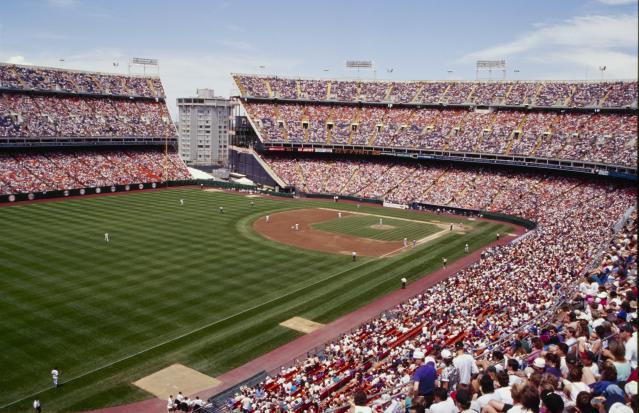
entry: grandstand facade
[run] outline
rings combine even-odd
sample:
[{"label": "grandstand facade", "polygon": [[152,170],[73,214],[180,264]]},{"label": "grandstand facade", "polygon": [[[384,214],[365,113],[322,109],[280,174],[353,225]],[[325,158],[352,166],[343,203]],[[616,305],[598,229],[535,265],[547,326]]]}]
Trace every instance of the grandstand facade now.
[{"label": "grandstand facade", "polygon": [[405,82],[290,79],[270,76],[233,75],[241,95],[241,102],[259,135],[263,149],[272,152],[287,151],[378,155],[524,166],[636,177],[637,83],[626,81],[612,82],[518,81],[423,81]]},{"label": "grandstand facade", "polygon": [[188,169],[176,154],[177,134],[166,105],[164,89],[158,77],[130,76],[39,67],[0,64],[0,195],[3,200],[30,199],[52,192],[58,195],[81,194],[135,188],[154,187],[165,181],[189,179]]}]

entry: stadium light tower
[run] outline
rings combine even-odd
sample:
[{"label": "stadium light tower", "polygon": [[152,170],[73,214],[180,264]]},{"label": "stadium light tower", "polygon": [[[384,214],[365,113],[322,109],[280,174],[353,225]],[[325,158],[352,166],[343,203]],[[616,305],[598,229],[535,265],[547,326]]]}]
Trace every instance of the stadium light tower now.
[{"label": "stadium light tower", "polygon": [[601,73],[601,80],[605,79],[604,78],[604,71],[606,70],[607,66],[605,65],[603,66],[599,66],[599,69]]},{"label": "stadium light tower", "polygon": [[345,67],[348,69],[355,69],[357,72],[357,76],[359,79],[360,70],[363,69],[373,70],[375,79],[376,77],[376,71],[373,66],[373,62],[371,61],[355,60],[350,60],[345,62]]},{"label": "stadium light tower", "polygon": [[503,60],[480,60],[476,61],[476,80],[500,80],[498,79],[493,79],[493,72],[501,73],[501,80],[506,80],[506,61],[502,59]]}]

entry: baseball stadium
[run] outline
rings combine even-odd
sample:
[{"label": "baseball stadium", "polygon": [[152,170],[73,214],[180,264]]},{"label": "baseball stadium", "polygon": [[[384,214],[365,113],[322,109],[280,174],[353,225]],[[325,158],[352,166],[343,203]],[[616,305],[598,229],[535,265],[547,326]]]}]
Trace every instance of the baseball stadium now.
[{"label": "baseball stadium", "polygon": [[0,62],[0,323],[1,339],[0,412],[266,412],[510,413],[625,413],[637,409],[637,80],[396,80],[293,76],[287,73],[225,73],[235,90],[228,157],[229,178],[199,175],[182,157],[182,123],[174,117],[161,75],[124,73]]}]

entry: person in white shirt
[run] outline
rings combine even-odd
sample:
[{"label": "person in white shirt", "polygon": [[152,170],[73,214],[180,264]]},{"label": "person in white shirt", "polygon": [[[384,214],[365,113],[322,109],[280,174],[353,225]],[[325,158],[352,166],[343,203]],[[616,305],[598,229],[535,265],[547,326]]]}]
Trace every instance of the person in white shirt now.
[{"label": "person in white shirt", "polygon": [[622,329],[621,336],[624,341],[625,345],[625,358],[630,364],[633,370],[637,368],[637,346],[638,338],[637,333],[631,324],[626,324]]},{"label": "person in white shirt", "polygon": [[106,242],[108,243],[110,240],[109,233],[105,233],[104,236],[105,243]]},{"label": "person in white shirt", "polygon": [[33,406],[35,413],[41,413],[41,405],[39,400],[37,399],[35,399],[33,403]]},{"label": "person in white shirt", "polygon": [[193,400],[193,406],[195,411],[202,408],[205,404],[204,401],[199,398],[199,396],[196,396],[195,400]]},{"label": "person in white shirt", "polygon": [[174,406],[175,408],[175,403],[172,395],[170,395],[167,400],[167,412],[173,412]]},{"label": "person in white shirt", "polygon": [[508,373],[505,371],[501,371],[496,373],[497,381],[501,387],[495,390],[495,394],[499,400],[506,404],[513,404],[511,393],[511,386],[509,385],[510,379]]},{"label": "person in white shirt", "polygon": [[484,374],[480,380],[480,384],[482,395],[477,398],[476,402],[478,406],[478,411],[480,411],[487,405],[489,401],[493,400],[500,401],[499,396],[495,392],[493,379],[487,374]]},{"label": "person in white shirt", "polygon": [[458,413],[457,407],[452,399],[453,398],[448,397],[447,390],[441,387],[434,388],[434,396],[433,403],[429,408],[432,413]]},{"label": "person in white shirt", "polygon": [[479,371],[472,355],[468,354],[464,352],[464,343],[460,341],[455,344],[456,350],[456,356],[453,360],[453,365],[458,369],[461,384],[470,384],[471,379],[472,375],[477,374]]},{"label": "person in white shirt", "polygon": [[182,199],[180,199],[179,203],[180,201],[180,205],[184,205],[184,200]]},{"label": "person in white shirt", "polygon": [[266,215],[265,218],[266,223],[268,223],[270,220],[270,216],[268,215]]},{"label": "person in white shirt", "polygon": [[59,373],[58,369],[54,367],[54,368],[51,372],[54,389],[58,387],[58,382],[60,373]]},{"label": "person in white shirt", "polygon": [[518,375],[519,369],[519,363],[515,358],[510,358],[507,362],[507,372],[509,376],[509,386],[513,386],[515,384],[519,384],[523,382],[523,379]]}]

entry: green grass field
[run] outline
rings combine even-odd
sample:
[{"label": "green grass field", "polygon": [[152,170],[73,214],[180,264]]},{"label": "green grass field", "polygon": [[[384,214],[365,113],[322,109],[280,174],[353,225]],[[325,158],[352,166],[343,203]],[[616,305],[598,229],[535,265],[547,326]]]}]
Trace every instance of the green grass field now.
[{"label": "green grass field", "polygon": [[405,220],[386,218],[382,218],[383,226],[394,227],[387,229],[380,229],[373,227],[379,224],[380,217],[369,215],[351,215],[311,225],[316,229],[330,232],[341,233],[366,238],[387,241],[396,241],[405,238],[409,240],[418,240],[435,233],[441,231],[441,227],[416,220]]},{"label": "green grass field", "polygon": [[[405,253],[385,259],[364,258],[352,263],[350,257],[297,249],[266,240],[252,231],[251,222],[267,213],[287,209],[326,206],[326,202],[259,199],[230,194],[189,189],[178,189],[0,207],[1,234],[0,243],[0,346],[2,350],[2,373],[0,377],[0,411],[30,411],[30,403],[37,396],[48,411],[65,412],[122,404],[151,397],[129,383],[174,363],[181,363],[215,377],[289,341],[299,334],[277,324],[295,315],[326,323],[396,289],[401,275],[413,280],[439,268],[442,255],[451,262],[463,255],[463,245],[468,242],[472,251],[493,240],[495,232],[509,232],[506,225],[484,222],[467,222],[474,230],[467,234],[450,234]],[[362,206],[360,211],[421,220],[459,221],[453,218],[437,217],[398,210]],[[53,391],[49,372],[56,365],[62,372],[63,387]],[[330,207],[353,211],[356,206],[339,203]],[[105,243],[103,233],[110,232],[111,242]],[[224,206],[225,214],[218,213],[218,206]]]}]

